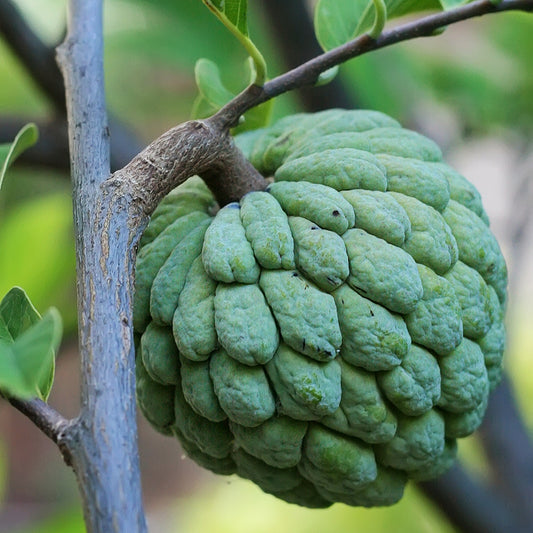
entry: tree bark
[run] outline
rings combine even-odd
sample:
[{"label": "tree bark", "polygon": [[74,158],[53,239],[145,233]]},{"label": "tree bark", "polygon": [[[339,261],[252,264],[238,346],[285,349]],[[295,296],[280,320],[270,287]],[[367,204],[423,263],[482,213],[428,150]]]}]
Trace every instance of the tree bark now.
[{"label": "tree bark", "polygon": [[135,243],[140,234],[145,216],[139,213],[130,196],[116,196],[116,190],[101,187],[110,174],[109,139],[104,93],[102,25],[102,0],[71,0],[67,36],[58,50],[59,63],[65,79],[72,174],[77,257],[79,334],[82,383],[80,415],[64,435],[65,442],[71,453],[71,463],[78,480],[88,532],[145,532],[146,528],[142,502],[137,443],[134,367],[134,351],[131,324]]}]

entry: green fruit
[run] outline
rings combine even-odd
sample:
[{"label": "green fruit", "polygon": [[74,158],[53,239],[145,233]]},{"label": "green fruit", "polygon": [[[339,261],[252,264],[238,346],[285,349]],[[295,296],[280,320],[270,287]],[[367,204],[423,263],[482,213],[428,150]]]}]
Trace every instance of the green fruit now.
[{"label": "green fruit", "polygon": [[134,328],[139,338],[137,360],[137,394],[139,407],[157,431],[178,437],[185,452],[198,464],[222,475],[238,474],[283,500],[312,508],[326,507],[336,502],[365,507],[391,505],[401,499],[407,480],[428,480],[443,474],[454,463],[458,439],[473,433],[482,422],[490,391],[500,382],[505,341],[504,316],[507,279],[506,265],[474,186],[443,162],[440,150],[434,143],[379,112],[333,110],[287,117],[268,128],[244,134],[235,140],[258,170],[274,180],[265,191],[248,193],[238,202],[219,208],[203,181],[194,176],[170,193],[160,204],[142,238],[137,264]]}]

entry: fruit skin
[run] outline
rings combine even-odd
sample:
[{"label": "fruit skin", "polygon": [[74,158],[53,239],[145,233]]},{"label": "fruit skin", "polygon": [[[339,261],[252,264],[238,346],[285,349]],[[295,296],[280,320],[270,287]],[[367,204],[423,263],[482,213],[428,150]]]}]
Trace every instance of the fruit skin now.
[{"label": "fruit skin", "polygon": [[393,119],[375,111],[332,110],[286,117],[267,129],[245,133],[235,140],[259,171],[274,180],[265,191],[248,193],[238,202],[219,208],[201,178],[193,177],[170,193],[160,204],[142,238],[137,264],[134,328],[140,339],[137,349],[137,394],[139,407],[157,431],[178,437],[186,453],[200,465],[222,475],[237,474],[254,482],[266,492],[295,504],[317,509],[336,502],[367,507],[390,505],[401,499],[406,481],[431,479],[444,473],[454,462],[458,439],[475,431],[483,419],[490,391],[500,382],[505,341],[504,315],[507,278],[505,263],[474,186],[443,162],[440,149],[430,140],[400,127]]}]

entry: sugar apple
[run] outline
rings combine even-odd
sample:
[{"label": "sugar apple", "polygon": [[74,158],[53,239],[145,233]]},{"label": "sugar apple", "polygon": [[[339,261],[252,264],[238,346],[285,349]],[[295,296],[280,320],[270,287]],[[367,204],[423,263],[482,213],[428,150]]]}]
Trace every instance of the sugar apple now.
[{"label": "sugar apple", "polygon": [[326,507],[337,501],[356,506],[383,506],[398,502],[408,479],[425,480],[441,475],[455,461],[456,439],[470,434],[481,424],[490,391],[500,380],[505,335],[503,321],[507,279],[506,266],[477,191],[465,178],[444,163],[436,143],[401,126],[386,115],[371,111],[331,110],[285,117],[269,128],[243,134],[235,140],[256,168],[272,181],[266,191],[248,193],[240,201],[219,208],[202,179],[193,177],[170,193],[157,208],[143,236],[137,260],[134,324],[137,337],[137,394],[139,407],[156,430],[178,438],[187,454],[200,465],[220,474],[239,474],[280,499],[310,507]]}]

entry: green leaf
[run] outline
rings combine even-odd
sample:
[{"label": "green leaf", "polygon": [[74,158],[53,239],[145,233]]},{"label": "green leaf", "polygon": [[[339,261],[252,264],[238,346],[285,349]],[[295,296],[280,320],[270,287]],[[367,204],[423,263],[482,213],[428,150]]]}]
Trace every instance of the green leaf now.
[{"label": "green leaf", "polygon": [[225,7],[225,11],[226,15],[231,22],[238,28],[241,33],[247,36],[248,35],[247,16],[247,0],[226,0],[223,3]]},{"label": "green leaf", "polygon": [[248,37],[247,14],[247,0],[204,0],[204,2],[211,10],[216,9],[220,14],[224,15],[231,24],[238,29],[239,32]]},{"label": "green leaf", "polygon": [[440,4],[441,4],[443,9],[446,10],[452,9],[452,8],[469,3],[469,1],[473,1],[471,0],[440,0]]},{"label": "green leaf", "polygon": [[[317,38],[324,50],[330,50],[351,40],[371,29],[375,18],[375,9],[373,0],[319,0],[315,9],[314,21]],[[387,9],[387,18],[389,19],[416,12],[445,8],[444,3],[452,3],[454,0],[386,0],[385,4]]]},{"label": "green leaf", "polygon": [[266,73],[267,69],[265,61],[259,50],[248,36],[247,15],[247,0],[203,0],[203,2],[238,40],[252,59],[255,67],[255,74],[253,83],[262,86],[266,79]]},{"label": "green leaf", "polygon": [[32,123],[29,123],[22,128],[17,135],[12,143],[4,144],[0,145],[0,188],[1,188],[4,176],[8,168],[21,153],[36,143],[38,138],[38,131],[36,125]]},{"label": "green leaf", "polygon": [[[221,78],[220,70],[214,62],[207,59],[203,58],[198,60],[195,66],[195,77],[200,93],[194,103],[192,113],[192,118],[205,118],[215,113],[234,97],[236,94],[229,90],[224,84]],[[269,123],[273,105],[273,99],[249,110],[244,116],[240,124],[233,131],[234,134],[263,127]],[[247,61],[246,65],[251,78],[253,78],[254,63]]]},{"label": "green leaf", "polygon": [[7,325],[3,320],[0,320],[0,341],[2,341],[8,343],[13,340],[12,339],[12,338]]},{"label": "green leaf", "polygon": [[52,386],[55,363],[55,353],[60,343],[62,332],[62,325],[61,318],[57,310],[52,308],[41,318],[24,291],[16,287],[9,291],[0,304],[0,388],[4,394],[23,399],[38,397],[46,400]]},{"label": "green leaf", "polygon": [[39,321],[41,317],[29,299],[24,290],[18,287],[14,287],[8,292],[0,303],[0,327],[5,326],[5,330],[9,336],[0,334],[0,340],[4,340],[11,343],[33,325]]},{"label": "green leaf", "polygon": [[339,66],[337,65],[335,66],[330,68],[320,74],[315,85],[316,86],[322,86],[327,84],[331,82],[337,75],[339,71]]},{"label": "green leaf", "polygon": [[213,61],[203,58],[198,60],[195,66],[195,77],[200,93],[204,100],[216,110],[220,109],[224,105],[233,98],[234,94],[225,87],[221,79],[220,71],[217,65]]}]

